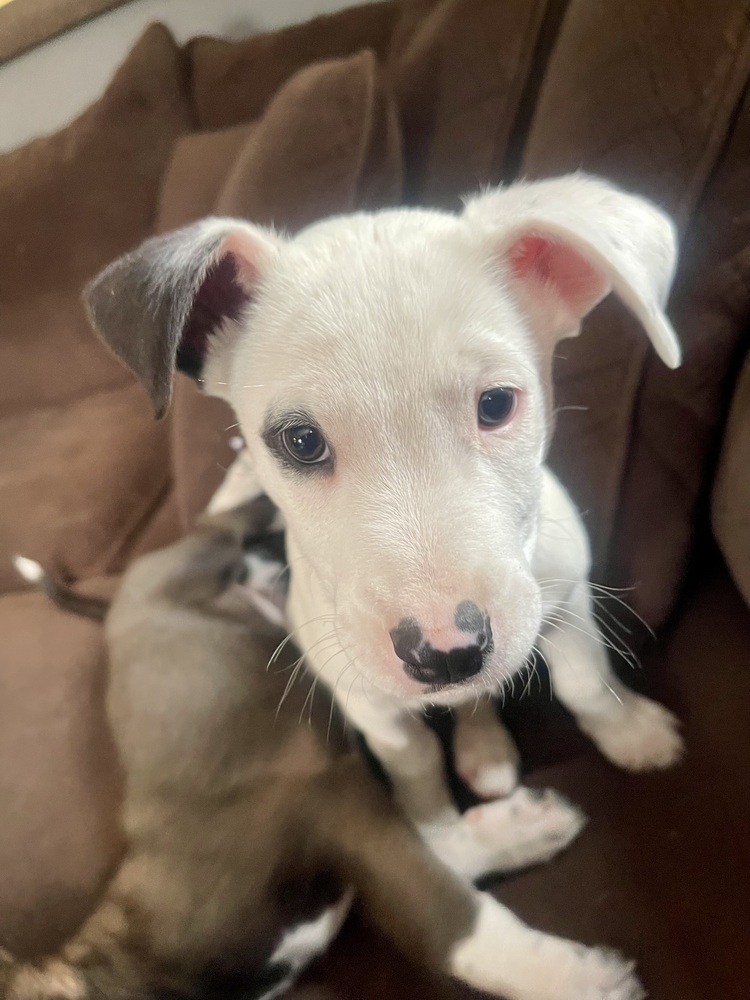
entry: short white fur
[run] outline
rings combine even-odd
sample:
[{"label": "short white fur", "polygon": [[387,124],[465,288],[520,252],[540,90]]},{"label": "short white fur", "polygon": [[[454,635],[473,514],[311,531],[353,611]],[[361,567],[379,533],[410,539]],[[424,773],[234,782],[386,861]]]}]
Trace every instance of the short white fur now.
[{"label": "short white fur", "polygon": [[[206,389],[230,400],[248,446],[231,470],[215,507],[264,489],[278,505],[286,523],[291,582],[288,613],[296,641],[390,773],[403,806],[419,823],[454,814],[434,737],[412,714],[427,702],[457,705],[459,724],[457,766],[483,794],[506,793],[513,784],[514,752],[506,737],[477,765],[477,738],[459,738],[478,696],[498,690],[525,665],[535,643],[545,651],[556,693],[607,756],[630,769],[668,766],[683,750],[673,716],[625,688],[614,675],[604,652],[587,581],[590,560],[585,529],[567,493],[544,464],[550,433],[552,352],[559,337],[575,335],[585,314],[611,290],[634,312],[666,364],[679,364],[679,344],[663,310],[675,267],[676,245],[672,224],[655,206],[590,176],[573,176],[488,191],[469,201],[462,216],[408,209],[327,219],[289,240],[246,225],[241,244],[260,276],[256,296],[243,321],[224,330],[204,371]],[[431,692],[408,678],[392,646],[388,631],[403,617],[413,616],[428,630],[439,633],[465,598],[490,612],[495,648],[483,671],[463,685]],[[293,473],[269,449],[262,433],[271,415],[294,410],[308,412],[326,436],[336,459],[331,475]],[[475,408],[478,393],[497,384],[517,388],[521,402],[510,426],[488,435],[477,430]],[[514,267],[525,241],[542,250],[541,265]]]}]

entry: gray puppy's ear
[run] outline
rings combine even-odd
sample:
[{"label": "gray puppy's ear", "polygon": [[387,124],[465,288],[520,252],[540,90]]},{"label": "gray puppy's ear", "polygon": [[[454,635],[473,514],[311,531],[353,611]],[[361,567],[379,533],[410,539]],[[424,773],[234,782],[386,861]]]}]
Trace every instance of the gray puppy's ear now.
[{"label": "gray puppy's ear", "polygon": [[[139,248],[112,263],[87,286],[83,295],[92,325],[107,346],[132,370],[148,391],[157,417],[165,415],[171,399],[173,375],[177,369],[201,381],[208,359],[220,362],[230,350],[243,313],[251,302],[279,249],[279,239],[271,232],[235,219],[208,219],[168,234],[150,239]],[[205,387],[210,392],[219,387],[209,384]]]}]

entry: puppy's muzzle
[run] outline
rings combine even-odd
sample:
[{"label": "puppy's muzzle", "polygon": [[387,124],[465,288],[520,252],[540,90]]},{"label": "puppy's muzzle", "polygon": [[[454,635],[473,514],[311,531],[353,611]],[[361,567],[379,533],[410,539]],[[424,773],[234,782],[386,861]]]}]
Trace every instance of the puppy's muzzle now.
[{"label": "puppy's muzzle", "polygon": [[465,601],[460,603],[456,609],[453,628],[444,631],[441,639],[426,637],[418,620],[413,617],[405,617],[390,632],[395,652],[404,665],[405,672],[412,680],[435,687],[460,684],[479,673],[493,645],[489,616],[473,602]]}]

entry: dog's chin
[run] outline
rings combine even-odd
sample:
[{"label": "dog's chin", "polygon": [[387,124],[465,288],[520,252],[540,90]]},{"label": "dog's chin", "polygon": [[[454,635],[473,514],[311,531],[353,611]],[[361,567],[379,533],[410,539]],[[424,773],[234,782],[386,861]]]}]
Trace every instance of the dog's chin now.
[{"label": "dog's chin", "polygon": [[479,673],[464,682],[441,685],[429,685],[419,684],[415,686],[421,689],[418,700],[422,706],[443,706],[448,707],[462,704],[480,696],[499,696],[504,689],[523,668],[525,660],[514,667],[505,667],[500,671],[490,668],[484,669]]},{"label": "dog's chin", "polygon": [[482,673],[464,682],[441,685],[421,685],[423,690],[418,700],[419,704],[424,707],[435,706],[441,706],[448,707],[461,704],[473,699],[482,694],[487,694],[490,689]]}]

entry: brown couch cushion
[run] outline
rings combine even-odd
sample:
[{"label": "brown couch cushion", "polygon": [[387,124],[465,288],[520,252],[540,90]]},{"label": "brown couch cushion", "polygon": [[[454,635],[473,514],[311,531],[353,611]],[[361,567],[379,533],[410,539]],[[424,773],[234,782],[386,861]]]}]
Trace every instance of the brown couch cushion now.
[{"label": "brown couch cushion", "polygon": [[459,206],[461,196],[475,191],[480,185],[502,181],[512,135],[549,5],[545,0],[441,0],[414,0],[404,4],[403,15],[397,26],[390,55],[390,68],[398,100],[404,137],[407,202],[454,209]]},{"label": "brown couch cushion", "polygon": [[380,57],[387,51],[398,12],[398,3],[385,1],[348,9],[273,33],[257,35],[239,43],[233,43],[213,38],[198,38],[187,47],[191,62],[192,97],[199,129],[219,129],[254,120],[262,113],[277,91],[290,77],[310,63],[348,56],[367,47]]},{"label": "brown couch cushion", "polygon": [[18,589],[18,579],[10,560],[15,553],[31,556],[73,579],[123,569],[130,556],[129,547],[169,488],[169,469],[165,460],[169,443],[168,424],[155,424],[139,386],[127,384],[118,388],[104,389],[63,405],[41,406],[0,419],[0,505],[4,514],[0,522],[0,585],[6,590]]},{"label": "brown couch cushion", "polygon": [[257,127],[253,124],[245,124],[218,131],[189,133],[181,137],[175,145],[165,173],[159,199],[156,227],[157,232],[167,232],[214,213],[222,186],[237,157]]},{"label": "brown couch cushion", "polygon": [[[722,447],[720,462],[712,497],[712,520],[714,532],[735,581],[750,606],[750,355],[748,355],[735,391]],[[747,259],[747,282],[750,282],[750,254]]]},{"label": "brown couch cushion", "polygon": [[104,662],[100,626],[54,609],[42,593],[4,595],[0,601],[0,634],[4,638],[0,676],[0,802],[3,808],[0,829],[0,938],[3,945],[23,953],[47,950],[69,935],[89,912],[104,879],[118,856],[120,840],[115,818],[121,783],[111,740],[104,718],[103,700]]},{"label": "brown couch cushion", "polygon": [[57,562],[77,576],[115,569],[144,516],[157,503],[164,486],[168,439],[163,428],[149,422],[144,394],[92,334],[80,299],[81,287],[99,268],[146,236],[151,229],[161,176],[175,138],[189,126],[189,112],[182,90],[181,55],[163,27],[149,28],[100,100],[63,131],[0,158],[0,412],[0,433],[3,441],[0,499],[3,515],[0,536],[0,588],[14,586],[8,568],[10,556],[21,547],[44,560]]},{"label": "brown couch cushion", "polygon": [[[365,51],[347,58],[318,63],[295,74],[279,91],[259,120],[250,125],[184,137],[177,145],[162,190],[158,228],[166,231],[210,213],[245,218],[293,231],[327,214],[396,203],[401,185],[400,141],[392,101],[372,52]],[[234,455],[228,443],[236,434],[236,420],[227,404],[202,396],[188,379],[179,378],[174,394],[172,451],[176,496],[182,527],[188,527],[216,489]]]}]

